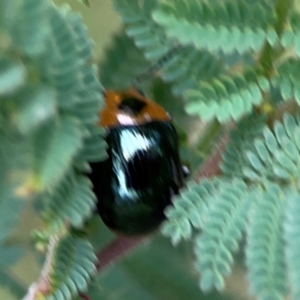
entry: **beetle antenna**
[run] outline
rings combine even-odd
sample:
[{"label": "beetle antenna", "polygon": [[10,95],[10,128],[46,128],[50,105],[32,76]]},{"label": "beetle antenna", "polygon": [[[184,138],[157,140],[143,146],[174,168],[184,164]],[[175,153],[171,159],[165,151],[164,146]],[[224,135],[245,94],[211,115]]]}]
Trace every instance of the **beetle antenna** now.
[{"label": "beetle antenna", "polygon": [[133,87],[137,88],[141,83],[142,82],[154,76],[154,74],[158,72],[162,67],[180,51],[184,47],[181,45],[177,45],[173,47],[164,55],[153,65],[147,70],[144,72],[138,75],[133,79],[132,83]]}]

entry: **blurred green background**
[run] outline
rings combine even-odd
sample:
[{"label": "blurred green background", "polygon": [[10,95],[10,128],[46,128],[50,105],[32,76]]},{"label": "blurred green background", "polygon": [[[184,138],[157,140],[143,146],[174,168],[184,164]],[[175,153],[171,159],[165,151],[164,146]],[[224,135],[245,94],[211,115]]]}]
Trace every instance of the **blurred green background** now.
[{"label": "blurred green background", "polygon": [[[157,235],[151,241],[144,244],[125,259],[100,274],[94,282],[89,293],[92,300],[102,299],[109,300],[162,300],[166,299],[181,300],[187,299],[192,300],[200,299],[207,300],[246,300],[253,299],[248,295],[243,263],[237,263],[232,276],[228,278],[226,290],[220,295],[216,292],[206,295],[202,294],[198,288],[197,274],[193,268],[193,249],[189,243],[182,243],[175,250],[169,241]],[[119,16],[114,11],[110,0],[90,0],[90,9],[74,0],[65,1],[61,0],[54,0],[56,4],[69,3],[74,10],[82,13],[83,18],[89,29],[89,33],[95,42],[95,61],[103,59],[103,51],[109,45],[113,33],[117,31],[121,24]],[[12,269],[12,274],[14,274],[28,286],[38,278],[40,270],[40,258],[33,249],[30,238],[30,232],[33,227],[38,229],[41,225],[39,220],[35,215],[32,208],[28,206],[25,211],[19,228],[23,228],[15,233],[15,240],[26,249],[26,254]],[[105,244],[113,238],[112,234],[102,226],[99,219],[99,228],[95,228],[95,245],[100,246]],[[15,300],[8,288],[0,288],[0,299]],[[241,256],[239,261],[243,261]]]}]

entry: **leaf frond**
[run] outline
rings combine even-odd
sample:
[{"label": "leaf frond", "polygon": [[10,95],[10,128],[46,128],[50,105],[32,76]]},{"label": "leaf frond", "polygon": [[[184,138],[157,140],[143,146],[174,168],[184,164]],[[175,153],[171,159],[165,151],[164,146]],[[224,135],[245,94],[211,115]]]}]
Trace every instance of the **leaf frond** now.
[{"label": "leaf frond", "polygon": [[268,80],[262,76],[260,76],[254,72],[254,70],[249,69],[242,75],[238,75],[234,76],[222,75],[209,81],[204,82],[200,82],[196,88],[186,91],[185,96],[187,102],[186,109],[188,113],[199,115],[204,121],[208,121],[215,117],[220,122],[228,122],[230,119],[237,120],[244,114],[251,112],[254,105],[259,105],[262,101],[262,93],[261,88],[262,86],[266,92],[269,88]]},{"label": "leaf frond", "polygon": [[220,167],[223,173],[227,176],[240,178],[244,178],[243,167],[248,161],[244,154],[247,151],[253,149],[253,140],[259,136],[261,136],[265,125],[265,117],[258,115],[252,115],[240,121],[237,125],[236,129],[232,130],[230,134],[230,141],[226,148],[225,152],[222,155],[222,161]]},{"label": "leaf frond", "polygon": [[51,288],[51,293],[47,296],[47,300],[65,299],[67,300],[71,299],[79,293],[86,290],[87,286],[90,281],[91,277],[95,272],[95,261],[97,260],[90,243],[84,239],[74,235],[70,234],[59,241],[59,243],[55,250],[52,266],[52,273],[50,274]]},{"label": "leaf frond", "polygon": [[285,184],[290,184],[292,185],[299,180],[299,150],[300,130],[299,115],[295,118],[288,114],[285,114],[283,118],[283,122],[276,121],[272,130],[267,127],[265,127],[262,133],[264,135],[254,140],[252,149],[244,152],[243,155],[247,160],[242,167],[242,171],[245,177],[249,180],[268,184],[269,181]]},{"label": "leaf frond", "polygon": [[293,10],[289,15],[289,21],[290,27],[283,32],[281,39],[281,43],[284,47],[288,48],[289,47],[295,47],[295,51],[298,57],[300,54],[300,37],[299,33],[300,27],[299,21],[300,15],[296,10]]},{"label": "leaf frond", "polygon": [[290,59],[286,61],[278,68],[278,74],[272,80],[274,87],[279,88],[281,94],[284,100],[288,101],[291,100],[295,99],[299,105],[300,101],[300,89],[299,84],[298,73],[300,69],[300,63],[298,60],[294,59]]},{"label": "leaf frond", "polygon": [[284,251],[285,245],[283,235],[283,224],[284,218],[285,196],[279,186],[275,185],[269,185],[267,190],[258,189],[252,194],[255,201],[249,216],[249,224],[247,227],[247,236],[246,261],[249,272],[248,277],[251,291],[257,298],[262,300],[273,299],[284,300],[287,293],[287,286],[286,269]]},{"label": "leaf frond", "polygon": [[249,195],[247,185],[242,181],[237,179],[229,182],[224,181],[220,183],[219,188],[216,193],[210,194],[208,201],[210,202],[209,209],[206,214],[206,220],[202,227],[202,232],[195,240],[196,268],[201,275],[200,285],[202,290],[209,291],[215,288],[222,290],[224,286],[224,277],[231,273],[233,264],[233,253],[239,249],[239,242],[242,237],[242,233],[246,227],[247,221],[247,215],[252,203],[252,199]]},{"label": "leaf frond", "polygon": [[298,299],[300,296],[299,275],[299,263],[300,259],[299,254],[299,242],[300,230],[299,221],[300,203],[299,190],[293,189],[295,190],[290,190],[286,193],[287,201],[288,199],[286,210],[286,220],[284,226],[284,236],[286,244],[285,253],[286,260],[288,272],[288,277],[292,292],[293,299]]},{"label": "leaf frond", "polygon": [[261,1],[265,4],[263,5],[246,1],[230,1],[210,3],[199,1],[176,0],[174,1],[163,1],[153,15],[154,20],[165,29],[167,36],[171,39],[176,39],[183,45],[192,44],[199,49],[204,48],[212,51],[221,50],[226,53],[230,53],[234,51],[243,52],[251,50],[258,51],[267,40],[271,45],[275,45],[278,41],[278,37],[273,27],[277,19],[275,13],[270,13],[270,9],[274,10],[274,6],[269,6],[270,2]]},{"label": "leaf frond", "polygon": [[78,175],[77,175],[72,171],[65,175],[63,179],[58,186],[56,186],[55,190],[51,192],[51,197],[48,196],[45,200],[46,206],[43,212],[43,216],[47,227],[51,227],[53,228],[69,224],[76,228],[81,227],[84,221],[92,212],[95,204],[96,198],[91,189],[91,183],[86,177]]},{"label": "leaf frond", "polygon": [[212,194],[217,193],[220,184],[218,180],[213,181],[203,180],[200,184],[190,183],[186,189],[180,195],[173,198],[173,206],[168,207],[165,212],[168,219],[162,226],[161,230],[164,235],[170,237],[173,244],[178,244],[181,239],[189,239],[192,234],[192,226],[197,229],[201,228],[203,224],[205,216],[208,210],[208,200]]}]

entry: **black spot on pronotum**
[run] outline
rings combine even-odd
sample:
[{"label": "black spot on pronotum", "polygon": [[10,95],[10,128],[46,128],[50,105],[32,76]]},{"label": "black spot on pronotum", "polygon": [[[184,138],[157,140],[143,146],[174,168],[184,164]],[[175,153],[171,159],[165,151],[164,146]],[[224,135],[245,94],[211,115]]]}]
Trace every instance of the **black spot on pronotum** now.
[{"label": "black spot on pronotum", "polygon": [[133,116],[138,115],[141,111],[146,105],[147,104],[139,99],[132,97],[127,97],[129,98],[124,98],[120,104],[118,106],[119,109]]}]

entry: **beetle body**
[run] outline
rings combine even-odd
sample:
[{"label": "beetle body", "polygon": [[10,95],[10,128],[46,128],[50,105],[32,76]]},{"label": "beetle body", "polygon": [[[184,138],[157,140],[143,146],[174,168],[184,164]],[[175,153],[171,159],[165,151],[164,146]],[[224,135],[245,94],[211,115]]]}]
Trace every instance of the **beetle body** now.
[{"label": "beetle body", "polygon": [[178,151],[178,138],[177,133],[167,114],[162,107],[143,96],[133,89],[122,92],[107,91],[105,95],[106,105],[101,114],[100,125],[106,129],[106,140],[108,147],[108,159],[102,162],[91,164],[92,171],[90,175],[98,201],[97,207],[100,215],[105,224],[115,231],[125,235],[137,235],[149,232],[156,228],[164,220],[164,208],[170,204],[172,196],[178,192],[183,183],[183,176]]}]

